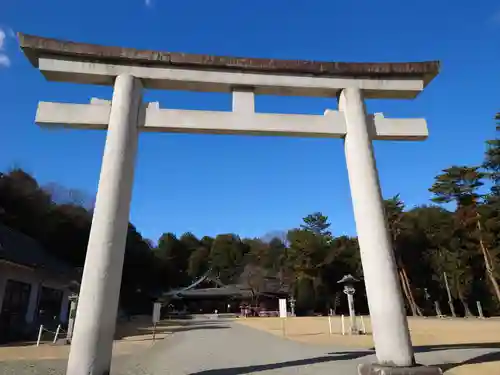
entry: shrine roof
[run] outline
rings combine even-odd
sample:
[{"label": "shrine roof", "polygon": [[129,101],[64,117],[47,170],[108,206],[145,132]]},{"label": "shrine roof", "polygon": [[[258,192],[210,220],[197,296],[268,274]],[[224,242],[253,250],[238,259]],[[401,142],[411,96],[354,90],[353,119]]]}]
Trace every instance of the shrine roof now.
[{"label": "shrine roof", "polygon": [[19,42],[22,49],[32,64],[37,68],[39,59],[43,57],[56,58],[64,58],[76,61],[127,65],[192,69],[214,71],[278,74],[293,76],[326,77],[340,77],[386,79],[396,78],[403,79],[422,79],[426,86],[439,72],[440,66],[439,61],[409,62],[342,62],[299,60],[290,60],[266,58],[258,58],[219,56],[203,54],[193,54],[108,46],[68,41],[18,33]]},{"label": "shrine roof", "polygon": [[45,270],[51,275],[74,279],[78,277],[75,269],[68,264],[55,257],[44,249],[44,247],[32,238],[19,231],[4,225],[0,223],[0,261],[6,261],[12,264],[21,265],[36,270]]}]

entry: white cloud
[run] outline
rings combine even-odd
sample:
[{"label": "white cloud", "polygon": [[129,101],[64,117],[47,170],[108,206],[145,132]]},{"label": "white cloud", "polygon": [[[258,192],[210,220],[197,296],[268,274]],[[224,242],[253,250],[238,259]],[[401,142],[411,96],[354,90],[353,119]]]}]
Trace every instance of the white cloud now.
[{"label": "white cloud", "polygon": [[9,67],[10,65],[10,61],[9,57],[5,54],[5,47],[7,36],[6,32],[2,29],[0,27],[0,67]]},{"label": "white cloud", "polygon": [[3,54],[0,54],[0,67],[9,67],[10,65],[10,60],[8,56]]}]

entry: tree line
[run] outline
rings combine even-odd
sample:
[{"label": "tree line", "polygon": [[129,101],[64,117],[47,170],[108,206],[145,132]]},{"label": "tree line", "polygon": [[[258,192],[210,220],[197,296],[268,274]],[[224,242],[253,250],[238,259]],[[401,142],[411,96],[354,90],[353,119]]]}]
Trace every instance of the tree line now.
[{"label": "tree line", "polygon": [[[429,204],[407,209],[399,195],[384,200],[388,227],[392,240],[397,269],[408,313],[415,315],[434,315],[436,300],[444,314],[464,316],[477,315],[476,302],[480,301],[486,315],[500,314],[500,220],[500,142],[497,125],[497,137],[487,141],[484,162],[478,166],[450,166],[442,171],[429,189],[434,196]],[[345,311],[345,298],[337,281],[349,273],[362,281],[363,273],[356,237],[334,235],[327,217],[319,211],[306,216],[301,225],[288,231],[259,238],[242,238],[232,233],[198,238],[191,233],[182,234],[164,233],[155,246],[150,240],[143,238],[133,224],[129,223],[120,300],[121,307],[130,313],[150,312],[152,300],[171,288],[184,287],[208,272],[224,283],[244,283],[258,295],[264,286],[264,280],[271,277],[288,286],[296,301],[297,314],[326,313],[330,308],[339,312]],[[0,175],[0,222],[37,240],[51,253],[77,269],[83,269],[92,216],[92,200],[80,192],[66,189],[56,184],[41,187],[34,177],[17,167]],[[368,311],[363,283],[358,284],[356,295],[357,308],[362,314]]]}]

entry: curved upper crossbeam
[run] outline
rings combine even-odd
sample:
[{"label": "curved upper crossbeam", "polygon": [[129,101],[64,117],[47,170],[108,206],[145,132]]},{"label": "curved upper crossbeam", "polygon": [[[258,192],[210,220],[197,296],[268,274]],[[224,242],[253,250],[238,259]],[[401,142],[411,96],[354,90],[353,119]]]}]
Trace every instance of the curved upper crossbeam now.
[{"label": "curved upper crossbeam", "polygon": [[80,43],[18,33],[20,46],[31,63],[41,71],[48,80],[96,84],[112,85],[117,75],[130,74],[141,79],[145,88],[221,92],[230,92],[236,87],[249,87],[257,94],[314,96],[333,97],[342,89],[348,87],[355,87],[363,89],[367,98],[414,98],[438,74],[440,65],[438,61],[410,62],[342,62],[220,56],[158,51]]}]

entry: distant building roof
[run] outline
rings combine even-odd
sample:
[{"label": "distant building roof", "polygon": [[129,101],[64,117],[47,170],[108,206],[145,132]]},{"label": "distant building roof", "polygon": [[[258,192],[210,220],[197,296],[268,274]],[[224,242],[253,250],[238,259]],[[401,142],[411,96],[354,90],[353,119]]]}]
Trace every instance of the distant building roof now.
[{"label": "distant building roof", "polygon": [[18,231],[4,225],[0,223],[0,260],[3,260],[20,265],[35,269],[41,269],[59,276],[71,277],[72,278],[76,276],[76,271],[66,263],[58,259],[49,253],[34,239]]},{"label": "distant building roof", "polygon": [[175,298],[189,298],[220,297],[234,297],[247,298],[252,296],[251,290],[247,289],[242,289],[235,285],[228,285],[228,286],[212,288],[206,288],[194,289],[186,291],[180,292],[173,296]]},{"label": "distant building roof", "polygon": [[[270,277],[265,277],[258,291],[254,290],[253,292],[250,286],[243,284],[232,284],[226,285],[217,280],[210,277],[206,274],[189,286],[185,288],[174,290],[163,294],[163,297],[169,297],[174,299],[185,298],[223,297],[250,298],[255,294],[274,297],[289,294],[289,287],[280,283],[277,279]],[[201,281],[209,281],[217,285],[213,288],[194,288],[203,282]]]},{"label": "distant building roof", "polygon": [[162,294],[165,296],[173,296],[190,290],[194,288],[203,282],[207,280],[210,281],[214,281],[208,277],[211,270],[210,268],[205,274],[188,286],[183,288],[174,289],[169,291],[165,293]]}]

